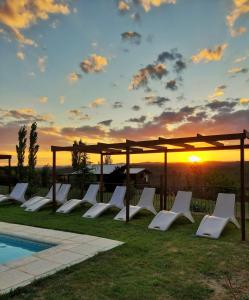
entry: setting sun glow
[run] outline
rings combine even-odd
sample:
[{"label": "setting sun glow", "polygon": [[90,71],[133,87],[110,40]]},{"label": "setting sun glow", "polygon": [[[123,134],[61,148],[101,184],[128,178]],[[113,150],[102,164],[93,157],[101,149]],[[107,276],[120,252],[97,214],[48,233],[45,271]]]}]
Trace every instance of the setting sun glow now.
[{"label": "setting sun glow", "polygon": [[203,160],[201,158],[195,155],[193,155],[188,158],[190,162],[195,163],[201,162]]}]

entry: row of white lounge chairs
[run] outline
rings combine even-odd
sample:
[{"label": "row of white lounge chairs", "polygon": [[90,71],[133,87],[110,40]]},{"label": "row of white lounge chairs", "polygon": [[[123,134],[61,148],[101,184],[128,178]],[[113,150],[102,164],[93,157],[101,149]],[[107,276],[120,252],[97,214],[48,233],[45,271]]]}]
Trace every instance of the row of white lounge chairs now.
[{"label": "row of white lounge chairs", "polygon": [[[71,185],[69,184],[62,184],[56,183],[56,200],[59,207],[56,212],[61,213],[69,213],[78,206],[87,203],[93,205],[83,215],[84,218],[95,218],[101,215],[109,208],[114,207],[120,210],[118,214],[114,218],[115,220],[126,221],[126,208],[124,203],[126,191],[126,186],[117,186],[114,191],[108,203],[97,203],[97,196],[99,189],[99,184],[91,184],[86,193],[82,199],[72,199],[67,202],[67,198]],[[149,188],[147,187],[143,189],[138,205],[130,205],[129,210],[129,219],[131,219],[140,211],[145,209],[156,215],[147,228],[157,230],[166,231],[176,219],[182,216],[186,217],[190,222],[195,223],[190,210],[190,206],[192,197],[192,192],[186,191],[178,191],[171,210],[169,211],[163,210],[158,213],[155,209],[153,203],[155,192],[155,188]],[[214,238],[218,239],[228,222],[232,222],[236,227],[241,228],[234,215],[235,206],[235,194],[219,193],[214,211],[212,215],[206,215],[202,220],[196,233],[197,236]],[[0,203],[10,200],[15,200],[21,202],[21,206],[28,212],[33,212],[37,211],[46,205],[52,202],[52,186],[45,197],[35,196],[28,200],[25,200],[25,193],[29,183],[18,183],[9,195],[0,195]]]}]

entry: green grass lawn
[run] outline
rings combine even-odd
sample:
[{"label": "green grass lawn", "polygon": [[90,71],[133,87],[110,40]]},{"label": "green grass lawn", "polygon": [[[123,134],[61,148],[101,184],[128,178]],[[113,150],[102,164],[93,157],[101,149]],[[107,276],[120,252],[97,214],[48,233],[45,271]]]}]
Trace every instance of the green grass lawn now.
[{"label": "green grass lawn", "polygon": [[[189,224],[185,219],[180,219],[172,226],[168,232],[159,232],[146,229],[153,216],[143,212],[128,224],[112,220],[115,212],[111,211],[96,219],[91,220],[80,218],[86,208],[80,208],[71,214],[65,215],[52,214],[49,208],[36,213],[27,213],[15,204],[0,204],[0,221],[16,223],[92,235],[124,241],[124,245],[107,252],[102,253],[84,262],[57,273],[52,276],[38,281],[27,287],[19,289],[10,294],[1,297],[1,299],[93,299],[205,299],[249,299],[249,242],[240,242],[240,232],[232,225],[228,225],[220,239],[216,240],[195,237],[195,232],[201,219],[201,215],[195,215],[196,224]],[[249,224],[247,220],[247,233],[249,230]]]}]

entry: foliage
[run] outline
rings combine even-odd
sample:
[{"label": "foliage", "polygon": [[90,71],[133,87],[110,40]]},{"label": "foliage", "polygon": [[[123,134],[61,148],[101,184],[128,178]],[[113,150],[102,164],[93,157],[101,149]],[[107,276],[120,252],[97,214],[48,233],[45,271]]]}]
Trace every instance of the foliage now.
[{"label": "foliage", "polygon": [[80,186],[82,190],[83,189],[85,188],[83,186],[85,182],[89,182],[93,180],[94,176],[94,175],[91,171],[91,170],[88,166],[90,163],[87,153],[79,151],[78,147],[81,146],[86,145],[80,140],[79,142],[75,141],[73,145],[74,149],[72,152],[72,166],[74,171],[78,173],[78,175],[75,179],[75,185]]},{"label": "foliage", "polygon": [[30,173],[30,175],[32,175],[35,169],[35,168],[37,161],[37,153],[39,149],[39,145],[37,143],[38,136],[37,129],[37,123],[35,122],[33,123],[32,123],[30,132],[29,143],[30,143],[29,148],[29,153],[28,162]]},{"label": "foliage", "polygon": [[18,132],[18,145],[16,145],[17,158],[18,162],[17,164],[18,168],[18,177],[20,181],[24,179],[24,167],[25,153],[27,141],[26,135],[27,137],[27,130],[25,125],[21,127]]},{"label": "foliage", "polygon": [[122,184],[124,181],[126,177],[125,173],[126,167],[127,166],[122,166],[120,167],[116,167],[114,171],[106,177],[104,181],[105,181],[105,189],[110,192],[114,191],[115,187],[119,184]]},{"label": "foliage", "polygon": [[111,155],[105,155],[104,160],[104,164],[112,164],[113,160],[112,162],[112,158]]},{"label": "foliage", "polygon": [[46,166],[43,166],[40,172],[41,184],[42,187],[49,187],[50,183],[51,167],[50,169],[49,165],[44,165]]}]

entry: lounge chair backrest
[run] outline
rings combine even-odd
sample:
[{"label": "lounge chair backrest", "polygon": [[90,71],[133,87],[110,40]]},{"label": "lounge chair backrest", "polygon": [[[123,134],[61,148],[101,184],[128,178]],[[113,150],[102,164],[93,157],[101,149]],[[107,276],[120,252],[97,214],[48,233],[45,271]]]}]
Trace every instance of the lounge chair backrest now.
[{"label": "lounge chair backrest", "polygon": [[126,186],[117,186],[114,191],[112,195],[111,199],[109,203],[110,204],[118,208],[122,209],[124,206],[124,201],[126,190]]},{"label": "lounge chair backrest", "polygon": [[155,206],[153,206],[153,202],[155,193],[155,188],[151,188],[145,187],[143,190],[142,195],[141,193],[140,199],[137,205],[141,207],[150,209],[150,208]]},{"label": "lounge chair backrest", "polygon": [[219,193],[217,199],[215,207],[213,214],[213,216],[225,218],[228,218],[234,216],[235,202],[235,194],[223,193]]},{"label": "lounge chair backrest", "polygon": [[58,203],[62,203],[66,202],[67,198],[67,196],[71,187],[71,184],[62,184],[59,190],[57,195],[56,200]]},{"label": "lounge chair backrest", "polygon": [[[52,199],[53,195],[53,185],[52,185],[49,191],[45,197],[45,198]],[[61,183],[56,183],[56,195],[57,195],[59,190],[61,186]]]},{"label": "lounge chair backrest", "polygon": [[10,198],[17,200],[21,200],[24,199],[24,195],[28,187],[28,183],[17,183],[10,194]]},{"label": "lounge chair backrest", "polygon": [[185,212],[190,210],[190,205],[192,197],[192,192],[190,191],[178,191],[176,196],[174,202],[173,206],[171,210],[174,212]]},{"label": "lounge chair backrest", "polygon": [[99,184],[91,184],[88,188],[88,189],[82,200],[84,201],[91,202],[89,203],[95,204],[97,202],[96,199],[97,194],[99,189]]}]

